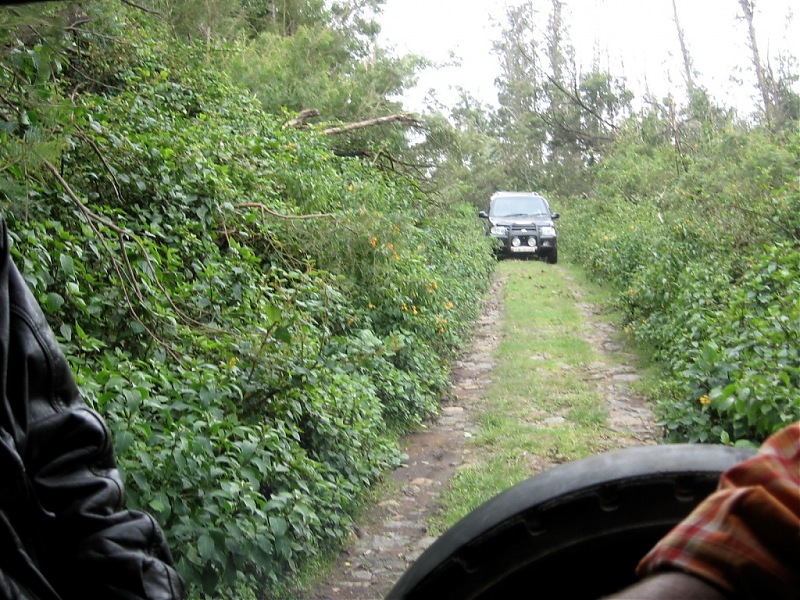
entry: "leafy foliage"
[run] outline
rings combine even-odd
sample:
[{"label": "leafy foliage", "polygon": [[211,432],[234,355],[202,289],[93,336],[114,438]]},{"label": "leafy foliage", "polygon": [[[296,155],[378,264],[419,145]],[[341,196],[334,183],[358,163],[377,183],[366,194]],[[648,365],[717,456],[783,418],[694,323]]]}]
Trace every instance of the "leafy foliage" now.
[{"label": "leafy foliage", "polygon": [[[344,538],[364,491],[400,459],[394,437],[437,411],[437,401],[447,385],[448,364],[467,334],[493,263],[473,211],[458,205],[431,205],[412,181],[351,158],[337,157],[326,136],[282,127],[283,116],[275,116],[205,61],[207,46],[177,45],[141,12],[120,10],[93,23],[102,30],[64,35],[69,55],[51,44],[8,43],[1,75],[7,95],[0,135],[2,207],[12,232],[14,257],[61,341],[88,402],[104,413],[111,427],[130,505],[156,513],[194,597],[253,597],[326,547]],[[111,70],[109,57],[119,57],[119,68]],[[81,86],[85,72],[98,74]]]},{"label": "leafy foliage", "polygon": [[681,157],[669,137],[657,135],[659,125],[666,131],[670,128],[652,113],[628,124],[626,139],[618,144],[609,158],[596,169],[598,197],[568,202],[562,225],[565,250],[619,290],[619,304],[624,310],[627,334],[652,350],[653,356],[668,368],[658,403],[669,439],[686,441],[758,443],[787,423],[800,419],[800,389],[797,369],[798,333],[799,234],[796,213],[800,205],[796,175],[799,164],[797,133],[779,136],[728,121],[724,128],[708,128],[691,141],[691,152]]}]

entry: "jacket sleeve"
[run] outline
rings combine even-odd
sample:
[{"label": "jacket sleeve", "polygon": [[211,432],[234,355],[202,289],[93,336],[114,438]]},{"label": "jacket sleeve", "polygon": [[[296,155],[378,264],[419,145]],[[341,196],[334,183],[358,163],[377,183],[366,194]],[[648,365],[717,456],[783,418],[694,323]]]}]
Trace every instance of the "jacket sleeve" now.
[{"label": "jacket sleeve", "polygon": [[84,403],[65,358],[39,307],[10,257],[5,223],[0,219],[0,386],[3,394],[0,421],[5,436],[14,447],[24,467],[24,483],[28,493],[27,513],[33,523],[20,525],[20,531],[32,526],[36,540],[35,548],[28,549],[44,577],[62,598],[176,599],[182,597],[184,585],[172,566],[172,560],[161,529],[149,514],[124,509],[122,484],[115,463],[109,430],[101,417]]}]

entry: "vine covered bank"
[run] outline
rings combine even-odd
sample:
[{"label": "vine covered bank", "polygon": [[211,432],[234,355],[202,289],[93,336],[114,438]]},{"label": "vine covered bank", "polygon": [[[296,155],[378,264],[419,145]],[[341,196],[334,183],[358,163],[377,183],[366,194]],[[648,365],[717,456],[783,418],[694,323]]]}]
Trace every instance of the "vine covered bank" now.
[{"label": "vine covered bank", "polygon": [[421,193],[414,182],[376,163],[340,156],[322,133],[282,126],[287,118],[266,113],[258,102],[209,65],[206,46],[177,45],[140,11],[114,8],[113,18],[97,20],[89,33],[77,27],[38,43],[20,43],[8,28],[0,80],[4,99],[0,135],[2,209],[13,237],[13,255],[62,344],[86,398],[110,423],[130,505],[155,513],[165,530],[179,566],[195,597],[249,597],[345,535],[363,492],[399,459],[395,437],[433,413],[447,382],[448,365],[473,319],[493,265],[473,210],[457,204],[437,204]]}]

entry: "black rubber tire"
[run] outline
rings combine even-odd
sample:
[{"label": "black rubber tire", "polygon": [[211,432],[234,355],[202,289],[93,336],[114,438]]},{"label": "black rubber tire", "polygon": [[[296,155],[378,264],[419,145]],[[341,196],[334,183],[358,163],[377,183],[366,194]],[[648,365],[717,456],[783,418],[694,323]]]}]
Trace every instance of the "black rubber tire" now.
[{"label": "black rubber tire", "polygon": [[557,248],[554,248],[548,253],[547,258],[547,263],[550,264],[557,264],[558,258],[558,253]]},{"label": "black rubber tire", "polygon": [[663,536],[716,487],[721,472],[752,455],[754,451],[723,446],[687,444],[633,447],[566,463],[535,476],[507,490],[473,511],[434,542],[402,576],[386,598],[414,600],[541,598],[595,599],[614,592],[636,581],[634,570],[640,558]]}]

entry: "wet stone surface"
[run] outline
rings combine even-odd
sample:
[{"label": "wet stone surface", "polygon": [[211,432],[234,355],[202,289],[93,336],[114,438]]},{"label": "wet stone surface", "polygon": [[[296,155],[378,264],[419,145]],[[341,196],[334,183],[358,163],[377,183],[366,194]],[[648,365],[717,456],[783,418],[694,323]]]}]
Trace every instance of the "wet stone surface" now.
[{"label": "wet stone surface", "polygon": [[[497,280],[487,299],[470,347],[454,366],[452,376],[452,393],[435,421],[406,440],[407,461],[390,475],[393,496],[376,504],[367,511],[329,576],[302,600],[379,600],[384,598],[407,568],[436,539],[427,535],[425,524],[437,509],[440,492],[456,471],[470,459],[466,441],[479,430],[473,420],[478,408],[478,401],[491,381],[493,351],[499,343],[496,324],[501,317],[502,280]],[[573,296],[587,323],[581,334],[593,347],[601,359],[583,367],[580,376],[596,383],[598,392],[604,399],[608,413],[606,437],[609,449],[632,445],[653,444],[661,437],[652,412],[632,388],[639,376],[629,365],[634,359],[622,352],[623,345],[617,341],[615,327],[603,320],[599,308],[582,301],[579,290]],[[566,460],[555,453],[546,458],[528,456],[532,475]],[[530,421],[540,427],[558,426],[567,419],[558,413],[537,414],[531,412]],[[533,358],[551,360],[545,353]]]}]

